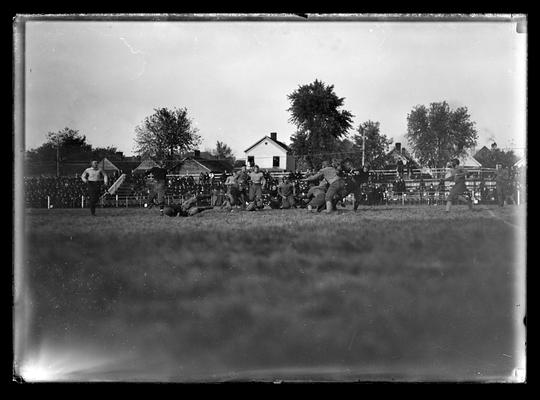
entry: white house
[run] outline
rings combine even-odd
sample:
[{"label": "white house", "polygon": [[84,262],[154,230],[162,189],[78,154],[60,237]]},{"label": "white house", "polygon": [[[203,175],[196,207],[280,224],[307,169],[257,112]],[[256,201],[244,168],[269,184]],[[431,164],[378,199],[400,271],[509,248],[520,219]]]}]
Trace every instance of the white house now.
[{"label": "white house", "polygon": [[247,149],[245,151],[246,166],[258,165],[261,169],[265,169],[277,171],[295,171],[295,162],[294,158],[290,153],[288,146],[277,140],[277,132],[272,132],[269,136],[265,136]]}]

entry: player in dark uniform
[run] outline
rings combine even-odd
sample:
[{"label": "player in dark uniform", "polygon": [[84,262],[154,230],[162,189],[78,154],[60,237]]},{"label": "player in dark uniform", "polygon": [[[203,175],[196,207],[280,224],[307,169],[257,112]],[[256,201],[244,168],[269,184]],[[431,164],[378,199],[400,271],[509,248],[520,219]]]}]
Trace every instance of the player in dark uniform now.
[{"label": "player in dark uniform", "polygon": [[289,180],[288,176],[283,176],[282,181],[277,190],[278,194],[281,199],[281,209],[287,209],[295,206],[295,201],[294,197],[296,193],[296,190],[293,184]]},{"label": "player in dark uniform", "polygon": [[240,203],[241,209],[245,209],[248,196],[248,190],[250,177],[249,177],[246,166],[244,164],[238,172],[236,176],[236,180],[238,187],[238,196]]},{"label": "player in dark uniform", "polygon": [[354,183],[353,191],[354,201],[353,208],[356,212],[358,208],[363,197],[364,193],[366,193],[370,176],[369,172],[369,168],[366,164],[359,170],[352,170],[351,172]]}]

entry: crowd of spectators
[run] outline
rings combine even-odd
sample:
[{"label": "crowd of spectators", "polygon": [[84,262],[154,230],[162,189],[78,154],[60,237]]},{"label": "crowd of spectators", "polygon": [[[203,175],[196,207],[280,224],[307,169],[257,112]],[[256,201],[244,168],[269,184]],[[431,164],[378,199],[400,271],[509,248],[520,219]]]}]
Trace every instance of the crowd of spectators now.
[{"label": "crowd of spectators", "polygon": [[87,196],[87,190],[86,186],[80,177],[26,177],[24,180],[26,206],[33,208],[45,208],[48,206],[55,208],[67,208],[80,207],[82,198]]}]

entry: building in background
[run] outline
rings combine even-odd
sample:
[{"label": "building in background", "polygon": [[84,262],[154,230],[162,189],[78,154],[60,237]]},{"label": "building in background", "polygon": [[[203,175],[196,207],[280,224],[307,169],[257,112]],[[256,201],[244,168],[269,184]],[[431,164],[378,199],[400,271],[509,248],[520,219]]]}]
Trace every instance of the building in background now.
[{"label": "building in background", "polygon": [[169,174],[180,175],[199,175],[202,173],[214,174],[233,173],[233,165],[226,160],[218,159],[210,155],[212,158],[201,157],[201,151],[195,150],[193,156],[187,157],[182,160],[169,170]]},{"label": "building in background", "polygon": [[245,157],[246,165],[249,167],[257,165],[262,169],[270,171],[295,171],[295,161],[287,145],[277,139],[277,132],[272,132],[269,136],[265,136],[247,149],[245,151]]}]

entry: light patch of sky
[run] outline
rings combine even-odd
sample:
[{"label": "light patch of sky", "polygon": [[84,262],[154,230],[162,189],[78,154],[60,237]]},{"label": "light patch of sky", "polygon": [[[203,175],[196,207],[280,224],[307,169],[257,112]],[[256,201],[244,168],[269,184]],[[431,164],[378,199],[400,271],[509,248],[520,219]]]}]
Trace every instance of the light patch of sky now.
[{"label": "light patch of sky", "polygon": [[44,142],[47,133],[68,126],[81,131],[93,146],[115,146],[128,155],[133,151],[134,128],[157,107],[186,107],[203,139],[201,149],[214,147],[217,139],[229,144],[237,156],[266,133],[276,131],[280,139],[287,142],[296,129],[289,120],[287,95],[299,86],[317,79],[334,86],[336,94],[345,98],[345,108],[353,112],[355,126],[368,119],[380,122],[382,132],[405,145],[406,117],[414,105],[446,100],[453,107],[466,106],[479,131],[479,147],[494,139],[500,146],[525,147],[526,77],[526,36],[517,34],[513,23],[484,23],[287,22],[29,22],[26,33],[26,148],[35,148]]}]

